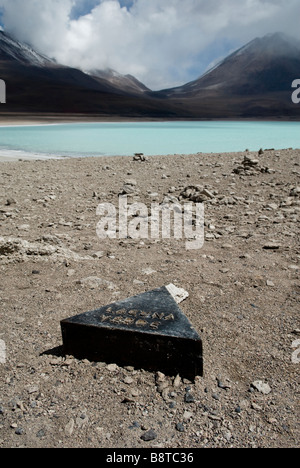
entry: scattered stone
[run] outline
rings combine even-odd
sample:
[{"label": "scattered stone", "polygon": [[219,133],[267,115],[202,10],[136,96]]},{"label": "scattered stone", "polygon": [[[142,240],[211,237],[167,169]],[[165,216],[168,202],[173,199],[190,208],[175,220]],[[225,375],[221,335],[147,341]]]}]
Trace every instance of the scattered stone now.
[{"label": "scattered stone", "polygon": [[156,439],[157,437],[157,436],[156,432],[152,429],[151,429],[141,436],[141,439],[146,442],[152,441]]},{"label": "scattered stone", "polygon": [[133,159],[135,161],[146,161],[146,158],[143,153],[135,153]]},{"label": "scattered stone", "polygon": [[299,197],[300,195],[300,186],[296,186],[292,188],[291,187],[290,194],[288,194],[292,197]]},{"label": "scattered stone", "polygon": [[15,204],[17,203],[15,199],[14,198],[10,198],[6,200],[6,206],[16,205]]},{"label": "scattered stone", "polygon": [[180,422],[181,423],[177,423],[176,426],[176,430],[179,432],[183,432],[185,431],[184,424]]},{"label": "scattered stone", "polygon": [[269,242],[265,244],[264,243],[263,249],[268,250],[277,250],[281,248],[281,244],[279,242],[275,242],[275,241],[273,242]]},{"label": "scattered stone", "polygon": [[254,402],[251,403],[251,408],[257,411],[261,411],[263,408]]},{"label": "scattered stone", "polygon": [[182,288],[177,288],[175,285],[171,284],[170,284],[166,286],[166,287],[169,292],[173,297],[177,303],[178,304],[179,304],[189,297],[189,293]]},{"label": "scattered stone", "polygon": [[38,393],[39,391],[39,387],[35,385],[31,385],[27,387],[27,391],[29,394]]},{"label": "scattered stone", "polygon": [[0,258],[2,256],[12,260],[18,259],[20,261],[27,261],[33,258],[47,259],[48,257],[64,259],[76,261],[83,260],[91,260],[91,257],[87,256],[81,256],[67,248],[59,246],[55,246],[47,243],[41,238],[37,242],[33,243],[22,239],[14,238],[8,238],[0,237]]},{"label": "scattered stone", "polygon": [[97,251],[99,252],[95,252],[93,255],[93,258],[99,259],[104,257],[105,253],[106,252],[101,251]]},{"label": "scattered stone", "polygon": [[124,182],[125,185],[134,186],[136,186],[137,185],[137,181],[134,179],[126,179]]},{"label": "scattered stone", "polygon": [[127,195],[131,196],[136,195],[140,192],[139,191],[136,187],[136,186],[130,183],[131,184],[124,184],[123,188],[120,192],[119,195]]},{"label": "scattered stone", "polygon": [[22,428],[16,428],[15,433],[17,435],[23,435],[25,432],[26,431]]},{"label": "scattered stone", "polygon": [[135,381],[130,377],[126,377],[123,381],[125,384],[130,385]]},{"label": "scattered stone", "polygon": [[255,175],[259,173],[269,173],[273,172],[267,167],[261,167],[259,164],[259,160],[248,156],[249,155],[245,155],[242,164],[233,170],[234,175],[235,174],[248,176],[252,176]]},{"label": "scattered stone", "polygon": [[74,419],[71,419],[65,427],[65,433],[67,437],[71,437],[74,431],[75,423]]},{"label": "scattered stone", "polygon": [[70,268],[67,272],[67,277],[71,277],[75,275],[76,271],[77,270],[71,269]]},{"label": "scattered stone", "polygon": [[223,381],[218,378],[217,379],[218,387],[222,389],[226,390],[231,388],[231,385],[229,384],[224,383]]},{"label": "scattered stone", "polygon": [[202,203],[206,201],[211,200],[215,198],[215,195],[209,190],[208,189],[198,185],[192,185],[184,188],[184,190],[180,193],[179,198],[179,200],[185,200],[187,199],[196,203]]},{"label": "scattered stone", "polygon": [[151,275],[157,272],[153,269],[151,268],[146,268],[142,270],[142,273],[146,275]]},{"label": "scattered stone", "polygon": [[119,370],[119,366],[116,364],[110,364],[106,366],[106,369],[110,372],[117,372]]},{"label": "scattered stone", "polygon": [[222,421],[222,418],[221,417],[214,414],[210,414],[209,413],[208,418],[214,421]]},{"label": "scattered stone", "polygon": [[252,387],[261,393],[265,394],[263,395],[268,395],[272,391],[270,387],[267,383],[265,383],[262,381],[256,381],[251,384]]},{"label": "scattered stone", "polygon": [[175,378],[173,384],[174,388],[179,388],[182,382],[180,375],[178,374]]},{"label": "scattered stone", "polygon": [[193,403],[195,402],[195,398],[194,397],[191,393],[187,392],[185,395],[184,401],[187,403]]},{"label": "scattered stone", "polygon": [[231,244],[228,243],[224,244],[221,246],[223,249],[230,250],[234,248],[235,247]]},{"label": "scattered stone", "polygon": [[88,277],[80,280],[78,283],[82,286],[92,289],[104,289],[115,290],[117,286],[113,283],[107,280],[98,277],[92,276],[93,277]]},{"label": "scattered stone", "polygon": [[46,431],[43,429],[41,429],[37,432],[36,437],[38,438],[42,438],[46,436]]},{"label": "scattered stone", "polygon": [[187,422],[191,420],[194,416],[195,415],[191,412],[187,411],[185,411],[183,415],[183,418],[184,422]]}]

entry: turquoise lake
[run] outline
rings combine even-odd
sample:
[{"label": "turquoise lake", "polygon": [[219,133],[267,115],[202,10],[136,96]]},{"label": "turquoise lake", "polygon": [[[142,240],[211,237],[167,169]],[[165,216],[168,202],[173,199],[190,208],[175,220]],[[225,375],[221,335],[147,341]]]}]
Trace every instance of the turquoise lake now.
[{"label": "turquoise lake", "polygon": [[125,156],[130,156],[136,153],[143,153],[147,155],[163,155],[201,153],[236,152],[246,150],[257,151],[261,148],[270,149],[300,148],[300,122],[244,122],[201,121],[197,122],[134,122],[112,123],[86,123],[47,125],[0,127],[0,155],[14,155],[39,154],[43,157],[63,157],[110,156],[116,155]]}]

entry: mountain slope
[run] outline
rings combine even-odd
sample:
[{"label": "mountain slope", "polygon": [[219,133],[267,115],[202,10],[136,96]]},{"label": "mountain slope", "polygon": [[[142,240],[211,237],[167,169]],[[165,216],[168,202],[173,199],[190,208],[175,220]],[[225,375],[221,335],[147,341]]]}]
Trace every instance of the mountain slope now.
[{"label": "mountain slope", "polygon": [[0,32],[0,78],[6,82],[7,94],[6,104],[1,106],[1,111],[7,113],[32,113],[95,114],[105,116],[141,117],[147,116],[154,117],[165,117],[177,115],[170,105],[162,107],[160,101],[147,95],[142,92],[143,85],[132,77],[123,78],[123,89],[121,75],[117,84],[109,80],[107,76],[93,76],[80,70],[59,64],[35,51],[29,46],[15,40],[4,32]]},{"label": "mountain slope", "polygon": [[0,31],[0,61],[16,62],[20,64],[26,65],[39,66],[50,66],[55,64],[55,61],[35,51],[28,45],[24,43],[21,43],[2,31]]},{"label": "mountain slope", "polygon": [[38,113],[79,114],[96,115],[106,117],[188,119],[231,119],[244,118],[267,119],[293,119],[300,120],[300,106],[292,103],[292,82],[300,76],[300,43],[280,33],[255,39],[226,58],[198,79],[179,87],[158,92],[152,92],[131,75],[122,75],[113,70],[92,70],[86,73],[80,70],[62,65],[34,50],[28,45],[18,42],[4,32],[0,32],[0,79],[5,80],[7,92],[6,103],[0,106],[1,112],[10,113]]},{"label": "mountain slope", "polygon": [[99,70],[95,69],[97,70],[92,70],[87,73],[97,80],[101,82],[105,81],[109,83],[109,85],[114,87],[118,91],[124,93],[135,94],[139,94],[151,91],[144,84],[131,75],[123,75],[114,70],[110,69],[103,70]]},{"label": "mountain slope", "polygon": [[162,91],[158,94],[162,97],[170,99],[174,102],[179,102],[194,115],[213,117],[277,117],[281,115],[285,117],[300,116],[300,110],[291,101],[291,85],[294,79],[300,76],[300,43],[279,32],[255,39],[229,56],[198,79],[183,86]]}]

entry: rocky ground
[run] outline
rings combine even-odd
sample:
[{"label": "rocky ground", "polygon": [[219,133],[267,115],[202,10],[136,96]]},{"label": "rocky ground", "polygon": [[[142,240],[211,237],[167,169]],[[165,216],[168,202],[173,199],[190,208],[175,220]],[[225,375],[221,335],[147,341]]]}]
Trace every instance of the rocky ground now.
[{"label": "rocky ground", "polygon": [[[300,150],[270,150],[259,153],[210,154],[159,156],[141,160],[121,157],[92,159],[4,162],[0,163],[0,273],[1,324],[0,329],[0,446],[4,448],[19,447],[187,448],[218,447],[299,447],[299,372],[300,368],[299,269]],[[193,381],[129,367],[122,368],[113,363],[95,363],[63,355],[58,347],[62,344],[60,320],[171,283],[188,291],[189,297],[179,305],[202,337],[204,348],[204,374]],[[100,203],[109,202],[117,206],[119,193],[128,194],[130,201],[144,202],[149,208],[152,202],[192,201],[205,204],[205,243],[201,250],[186,250],[185,240],[99,239],[95,233],[99,218],[95,212]]]}]

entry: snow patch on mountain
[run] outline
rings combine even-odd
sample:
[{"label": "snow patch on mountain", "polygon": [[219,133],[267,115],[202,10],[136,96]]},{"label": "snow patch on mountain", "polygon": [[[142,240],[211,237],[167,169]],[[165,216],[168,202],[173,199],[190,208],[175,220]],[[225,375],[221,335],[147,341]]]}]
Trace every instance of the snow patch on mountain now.
[{"label": "snow patch on mountain", "polygon": [[19,42],[13,39],[13,38],[3,31],[0,31],[0,43],[1,55],[9,59],[15,60],[23,64],[38,66],[48,66],[57,62],[39,53],[34,50],[27,44]]}]

